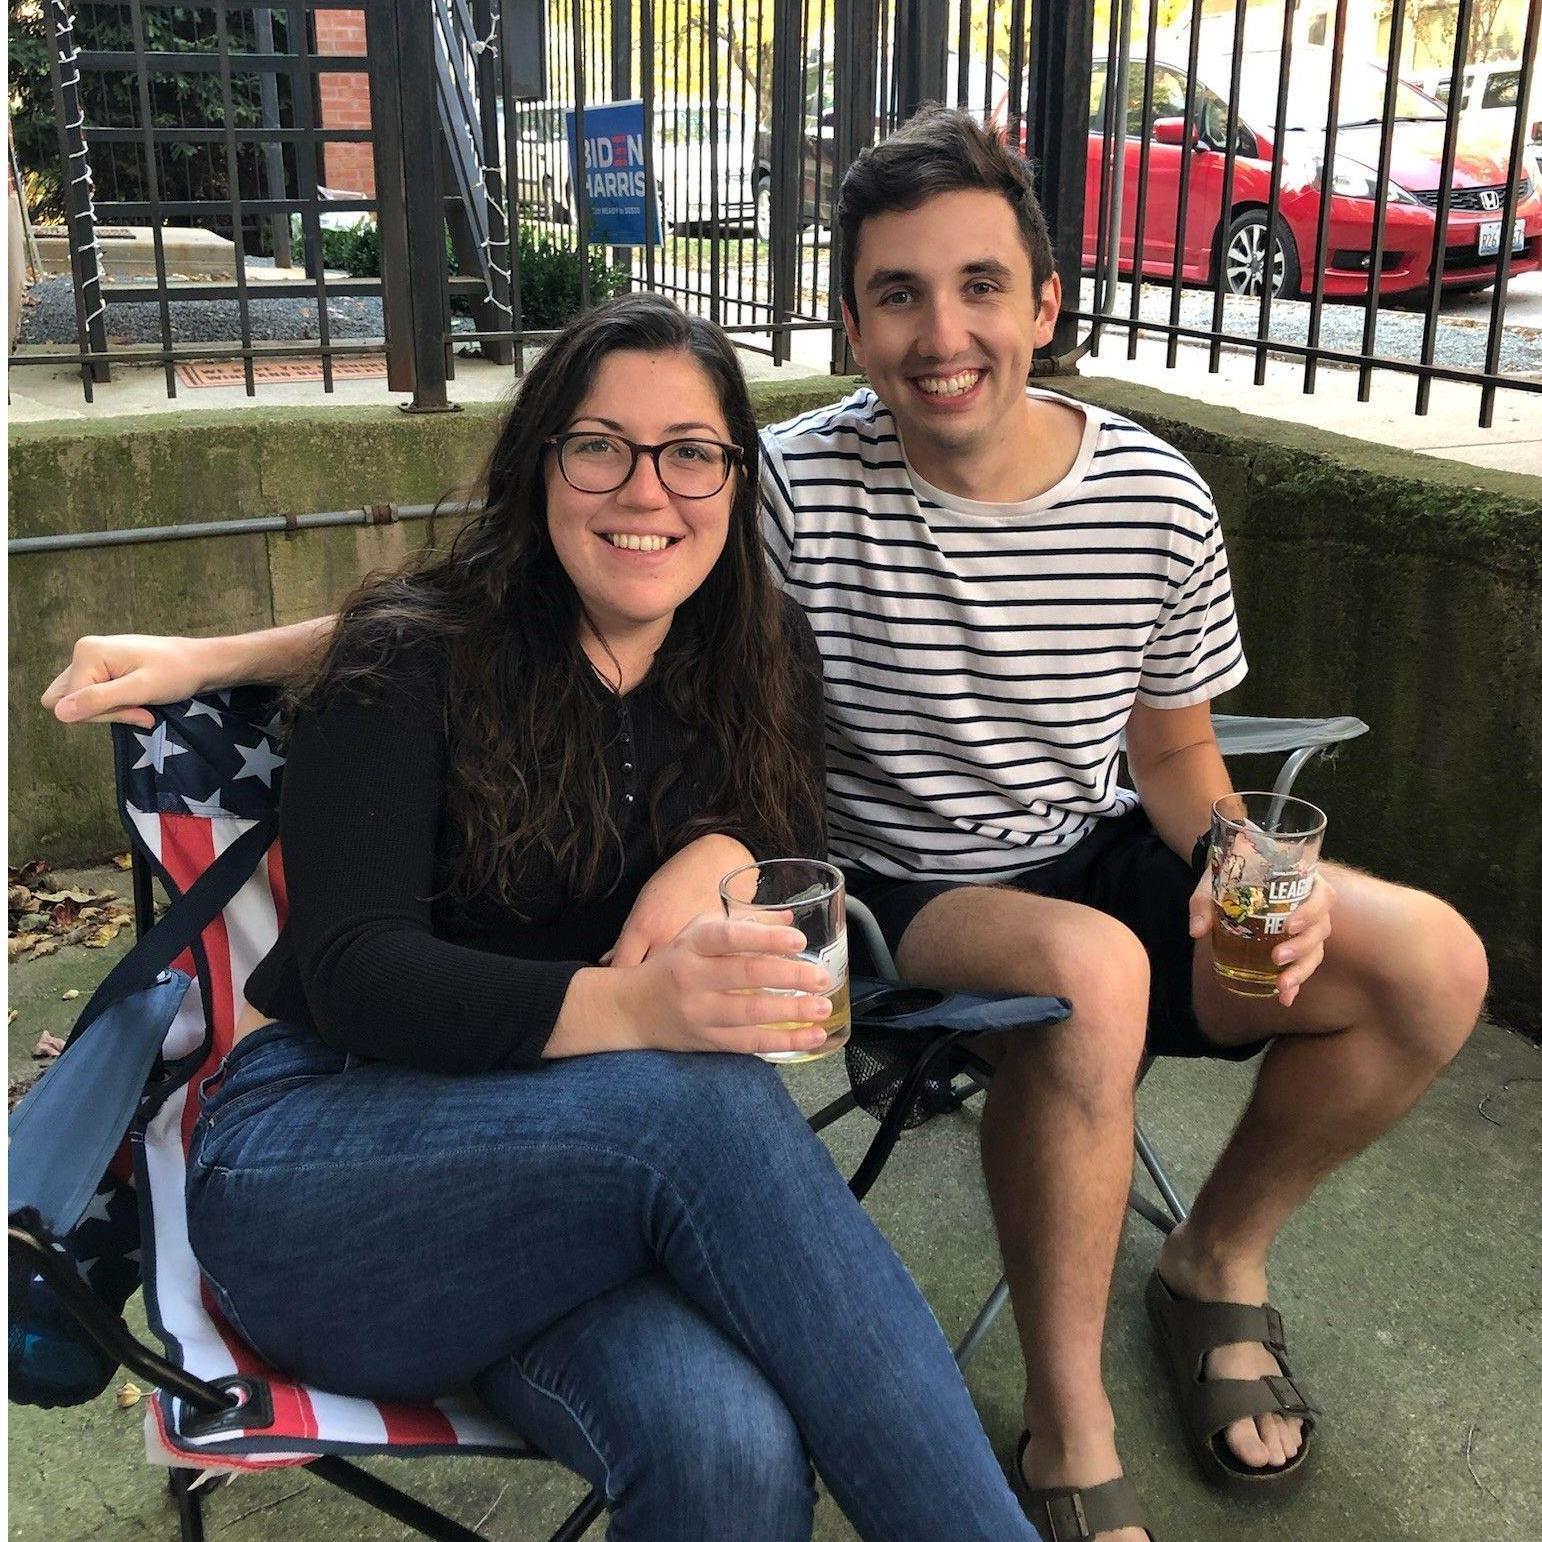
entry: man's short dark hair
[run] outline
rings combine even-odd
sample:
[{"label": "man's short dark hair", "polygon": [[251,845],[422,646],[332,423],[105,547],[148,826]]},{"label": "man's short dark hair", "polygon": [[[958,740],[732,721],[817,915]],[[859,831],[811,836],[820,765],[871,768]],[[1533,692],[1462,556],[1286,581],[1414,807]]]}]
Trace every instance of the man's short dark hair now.
[{"label": "man's short dark hair", "polygon": [[965,112],[927,103],[890,137],[860,152],[843,178],[835,217],[841,240],[841,280],[843,296],[854,318],[858,315],[855,269],[859,235],[864,221],[882,213],[913,210],[939,194],[967,189],[1000,193],[1013,208],[1030,262],[1035,297],[1054,272],[1054,259],[1045,219],[1034,190],[1030,168],[1023,157]]}]

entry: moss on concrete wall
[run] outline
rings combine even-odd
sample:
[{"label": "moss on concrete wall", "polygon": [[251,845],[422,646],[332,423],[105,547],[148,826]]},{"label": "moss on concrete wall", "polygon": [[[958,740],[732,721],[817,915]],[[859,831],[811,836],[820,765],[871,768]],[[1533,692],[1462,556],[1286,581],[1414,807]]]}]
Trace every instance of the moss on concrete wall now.
[{"label": "moss on concrete wall", "polygon": [[[1332,855],[1446,896],[1477,923],[1490,948],[1496,1007],[1519,1026],[1542,1029],[1542,480],[1440,461],[1114,382],[1069,379],[1059,388],[1132,415],[1190,455],[1214,488],[1227,536],[1252,674],[1222,705],[1226,710],[1363,717],[1373,732],[1303,778],[1301,790],[1328,808]],[[412,418],[392,408],[281,409],[18,427],[11,434],[11,531],[13,536],[430,501],[471,481],[492,441],[499,409],[485,403],[452,415]],[[392,564],[426,536],[423,524],[188,541],[11,561],[11,853],[68,860],[122,845],[112,810],[106,735],[61,729],[34,704],[78,633],[96,629],[216,633],[295,619],[332,607],[369,569]],[[761,422],[782,420],[837,396],[850,382],[800,379],[754,387]]]}]

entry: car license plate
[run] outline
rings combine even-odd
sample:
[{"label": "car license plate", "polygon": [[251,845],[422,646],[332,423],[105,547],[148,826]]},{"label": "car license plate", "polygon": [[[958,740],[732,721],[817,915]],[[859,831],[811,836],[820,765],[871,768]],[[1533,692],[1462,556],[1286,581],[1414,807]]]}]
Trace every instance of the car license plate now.
[{"label": "car license plate", "polygon": [[[1478,254],[1480,258],[1485,257],[1497,256],[1499,251],[1503,221],[1488,221],[1479,226]],[[1513,253],[1523,252],[1526,243],[1525,226],[1522,220],[1518,219],[1512,222],[1511,237],[1511,249]]]}]

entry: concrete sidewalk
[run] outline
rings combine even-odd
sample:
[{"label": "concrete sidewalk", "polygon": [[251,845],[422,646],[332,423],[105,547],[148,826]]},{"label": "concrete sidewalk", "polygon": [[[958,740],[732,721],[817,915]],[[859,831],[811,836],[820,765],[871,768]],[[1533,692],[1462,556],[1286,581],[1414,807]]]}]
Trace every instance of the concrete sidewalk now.
[{"label": "concrete sidewalk", "polygon": [[[1185,1450],[1144,1320],[1140,1294],[1157,1252],[1158,1235],[1138,1218],[1130,1223],[1116,1274],[1107,1347],[1108,1376],[1126,1460],[1165,1542],[1441,1542],[1454,1538],[1533,1542],[1542,1532],[1542,1473],[1536,1461],[1535,1402],[1542,1379],[1542,1276],[1535,1242],[1542,1233],[1542,1049],[1486,1022],[1447,1075],[1401,1127],[1332,1180],[1286,1231],[1275,1254],[1274,1299],[1285,1315],[1297,1364],[1327,1410],[1311,1482],[1280,1503],[1231,1501],[1204,1485]],[[59,1542],[177,1535],[162,1471],[143,1464],[142,1408],[118,1409],[111,1391],[90,1406],[54,1412],[10,1411],[10,1535],[14,1542]],[[999,1271],[977,1159],[977,1113],[967,1109],[905,1137],[868,1203],[955,1340],[994,1283]],[[368,1464],[494,1539],[544,1539],[581,1494],[580,1483],[552,1465],[442,1459]],[[296,1469],[243,1477],[208,1498],[208,1534],[298,1542],[384,1542],[410,1533]],[[1160,1063],[1141,1092],[1142,1116],[1183,1192],[1193,1193],[1247,1095],[1249,1067]],[[96,953],[77,948],[11,968],[10,1074],[29,1067],[28,1049],[44,1027],[62,1033],[79,1005],[58,1000],[64,988],[89,992],[123,944]],[[1020,1423],[1021,1357],[1006,1317],[985,1340],[968,1376],[984,1425],[1001,1455],[1010,1453]],[[793,1095],[810,1111],[845,1089],[839,1058],[786,1072]],[[827,1132],[838,1161],[850,1172],[873,1127],[856,1114]],[[818,1542],[846,1542],[855,1535],[826,1495],[818,1507]],[[109,887],[127,876],[102,870],[80,876],[88,887]]]}]

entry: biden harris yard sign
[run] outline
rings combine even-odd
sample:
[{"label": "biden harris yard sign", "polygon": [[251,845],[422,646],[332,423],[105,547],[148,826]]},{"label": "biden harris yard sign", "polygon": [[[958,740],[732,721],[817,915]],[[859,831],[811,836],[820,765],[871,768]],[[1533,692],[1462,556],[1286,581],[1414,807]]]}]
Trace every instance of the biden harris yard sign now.
[{"label": "biden harris yard sign", "polygon": [[[588,207],[589,243],[620,246],[661,243],[661,236],[656,199],[651,232],[647,222],[643,103],[639,100],[585,107],[583,118],[583,164]],[[577,114],[571,109],[566,112],[568,148],[576,186],[579,160]]]}]

